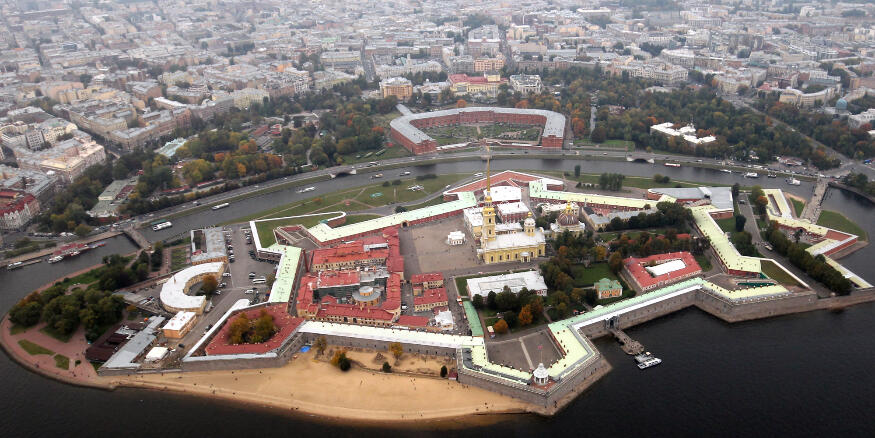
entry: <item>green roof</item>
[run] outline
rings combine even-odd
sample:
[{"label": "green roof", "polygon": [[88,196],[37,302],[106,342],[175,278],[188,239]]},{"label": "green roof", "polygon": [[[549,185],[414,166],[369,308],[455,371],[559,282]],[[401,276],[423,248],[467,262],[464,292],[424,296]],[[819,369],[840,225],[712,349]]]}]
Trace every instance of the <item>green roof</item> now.
[{"label": "green roof", "polygon": [[748,272],[757,273],[761,272],[760,259],[753,257],[742,256],[710,215],[709,212],[716,209],[710,205],[704,205],[689,208],[697,226],[704,236],[708,238],[714,251],[721,260],[727,269]]},{"label": "green roof", "polygon": [[292,296],[294,287],[297,277],[297,269],[303,253],[303,249],[297,247],[287,246],[280,246],[276,249],[283,253],[282,254],[278,267],[275,280],[272,286],[269,299],[269,303],[285,303],[289,302]]},{"label": "green roof", "polygon": [[377,218],[353,224],[333,228],[323,222],[308,229],[309,234],[320,242],[326,242],[375,231],[388,227],[424,219],[435,216],[476,206],[477,202],[473,193],[469,192],[458,193],[458,200],[452,201]]},{"label": "green roof", "polygon": [[467,301],[463,301],[463,305],[472,335],[473,336],[483,336],[484,332],[480,321],[478,313],[471,302],[466,300]]},{"label": "green roof", "polygon": [[602,278],[594,284],[595,288],[598,290],[609,290],[618,289],[622,288],[622,287],[619,281],[615,279],[614,280],[607,278]]},{"label": "green roof", "polygon": [[600,204],[611,205],[621,207],[643,209],[648,205],[655,208],[655,204],[662,201],[675,200],[665,194],[657,201],[645,199],[592,194],[550,190],[545,187],[542,181],[538,180],[529,182],[529,192],[531,198],[547,199],[565,201],[569,201],[580,204]]}]

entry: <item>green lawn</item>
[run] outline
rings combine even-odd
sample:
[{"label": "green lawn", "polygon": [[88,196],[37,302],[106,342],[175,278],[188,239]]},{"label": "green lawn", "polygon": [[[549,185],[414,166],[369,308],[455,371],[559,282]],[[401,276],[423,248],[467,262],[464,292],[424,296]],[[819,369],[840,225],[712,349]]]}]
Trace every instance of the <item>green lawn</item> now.
[{"label": "green lawn", "polygon": [[802,211],[804,210],[805,202],[802,201],[794,198],[790,198],[788,197],[792,204],[796,215],[797,217],[801,215]]},{"label": "green lawn", "polygon": [[588,287],[603,278],[618,279],[618,277],[612,273],[607,263],[595,263],[586,268],[582,264],[572,266],[571,270],[575,288],[576,287]]},{"label": "green lawn", "polygon": [[735,232],[735,218],[733,217],[723,219],[717,219],[715,220],[719,227],[725,232]]},{"label": "green lawn", "polygon": [[[394,145],[394,146],[377,150],[353,153],[342,155],[338,164],[344,164],[348,165],[362,163],[367,163],[373,161],[378,161],[406,157],[411,155],[410,151],[399,145]],[[372,153],[368,155],[371,151]]]},{"label": "green lawn", "polygon": [[801,286],[797,281],[780,267],[776,265],[770,260],[766,260],[761,262],[762,273],[771,279],[776,281],[783,285],[790,286]]},{"label": "green lawn", "polygon": [[68,334],[63,334],[59,333],[55,330],[47,326],[40,329],[40,332],[52,337],[55,339],[65,343],[69,341],[72,337],[72,333]]},{"label": "green lawn", "polygon": [[68,370],[70,361],[69,358],[60,354],[56,354],[54,357],[56,367],[60,368],[61,369]]},{"label": "green lawn", "polygon": [[574,142],[574,146],[581,147],[592,147],[616,149],[629,151],[633,151],[635,147],[634,142],[625,140],[614,139],[608,140],[600,144],[593,143],[588,139],[576,139]]},{"label": "green lawn", "polygon": [[346,225],[353,224],[370,220],[378,218],[383,216],[371,214],[360,214],[358,215],[347,215],[345,223]]},{"label": "green lawn", "polygon": [[[444,190],[447,184],[451,184],[467,176],[458,174],[441,175],[433,179],[417,180],[413,178],[399,179],[397,174],[390,174],[386,171],[384,179],[369,185],[343,190],[254,213],[222,223],[222,225],[260,219],[279,218],[328,211],[344,211],[348,213],[397,203],[408,202],[423,198],[435,192]],[[422,190],[408,190],[409,187],[422,186]],[[400,184],[392,185],[393,180],[400,180]],[[390,186],[383,186],[383,181],[388,181]]]},{"label": "green lawn", "polygon": [[268,219],[260,220],[255,222],[256,229],[258,233],[260,244],[265,248],[277,242],[276,241],[273,231],[275,228],[295,225],[301,225],[305,227],[310,227],[314,226],[323,220],[329,219],[338,216],[338,212],[334,211],[315,215],[302,217],[296,216],[274,220]]},{"label": "green lawn", "polygon": [[860,239],[868,241],[868,235],[861,227],[840,213],[828,210],[823,210],[820,215],[817,224],[838,230],[854,234],[860,237]]},{"label": "green lawn", "polygon": [[27,340],[23,339],[18,341],[19,345],[30,355],[39,355],[43,354],[48,355],[53,355],[54,352],[46,348]]},{"label": "green lawn", "polygon": [[183,268],[187,265],[187,257],[188,249],[185,247],[180,247],[178,248],[173,248],[171,251],[171,265],[170,270],[174,272]]}]

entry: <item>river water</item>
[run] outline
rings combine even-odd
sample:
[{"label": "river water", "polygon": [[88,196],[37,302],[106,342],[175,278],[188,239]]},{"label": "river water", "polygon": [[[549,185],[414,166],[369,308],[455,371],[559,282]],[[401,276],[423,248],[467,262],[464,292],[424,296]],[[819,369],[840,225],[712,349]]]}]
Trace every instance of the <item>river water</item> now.
[{"label": "river water", "polygon": [[[774,436],[875,435],[874,399],[875,375],[871,370],[875,349],[875,304],[863,304],[838,313],[816,312],[729,325],[695,309],[686,309],[627,331],[665,361],[661,366],[640,372],[610,339],[595,342],[615,368],[556,417],[548,419],[523,415],[502,416],[463,424],[451,421],[426,422],[404,427],[347,425],[255,407],[248,408],[180,395],[128,389],[111,392],[69,386],[31,373],[4,356],[0,357],[1,412],[0,437],[49,436],[247,436],[288,432],[329,436],[380,436],[393,435],[448,436],[618,435],[622,434],[692,436]],[[135,247],[124,238],[113,238],[104,247],[55,265],[42,263],[10,272],[0,271],[0,312],[6,312],[20,297],[48,281],[98,263],[105,254],[131,252]],[[167,237],[192,227],[203,226],[300,199],[292,188],[280,192],[235,202],[225,210],[203,212],[174,220],[174,229],[145,235],[151,239]],[[677,179],[723,183],[752,183],[738,176],[707,169],[682,168],[677,169],[641,164],[604,162],[580,162],[585,173],[615,172],[644,176],[660,173]],[[841,211],[875,237],[874,207],[840,191],[830,190],[824,208]],[[576,161],[532,160],[495,160],[493,168],[572,170]],[[413,174],[482,172],[481,162],[459,162],[411,168]],[[871,245],[841,262],[870,281],[875,280]],[[368,175],[357,175],[317,184],[316,194],[367,183]],[[781,179],[761,180],[762,185],[773,185],[808,198],[812,184],[789,188]],[[385,172],[389,178],[402,169]]]}]

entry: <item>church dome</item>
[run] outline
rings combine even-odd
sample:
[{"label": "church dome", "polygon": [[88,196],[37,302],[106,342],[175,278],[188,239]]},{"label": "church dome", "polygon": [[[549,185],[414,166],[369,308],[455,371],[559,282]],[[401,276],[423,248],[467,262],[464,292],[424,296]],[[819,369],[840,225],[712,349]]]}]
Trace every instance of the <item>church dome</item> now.
[{"label": "church dome", "polygon": [[835,108],[838,110],[847,110],[848,104],[848,103],[844,98],[840,98],[836,103]]},{"label": "church dome", "polygon": [[559,215],[557,219],[557,223],[561,226],[569,227],[570,226],[575,226],[579,224],[579,219],[575,210],[576,210],[569,201],[566,205],[565,210]]}]

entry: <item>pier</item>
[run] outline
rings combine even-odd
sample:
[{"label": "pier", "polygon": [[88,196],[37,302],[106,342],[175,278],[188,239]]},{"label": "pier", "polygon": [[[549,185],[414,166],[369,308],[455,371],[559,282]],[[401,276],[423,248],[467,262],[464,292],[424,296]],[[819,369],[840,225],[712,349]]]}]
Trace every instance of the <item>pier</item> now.
[{"label": "pier", "polygon": [[629,355],[637,355],[643,353],[645,350],[644,346],[630,337],[623,331],[619,329],[613,328],[609,330],[609,331],[619,342],[624,352]]},{"label": "pier", "polygon": [[[56,246],[38,251],[33,252],[10,258],[3,262],[7,264],[18,262],[22,262],[22,266],[40,262],[46,257],[51,255],[62,245],[56,245]],[[115,231],[111,231],[75,241],[74,242],[88,244],[111,238],[122,233]]]}]

